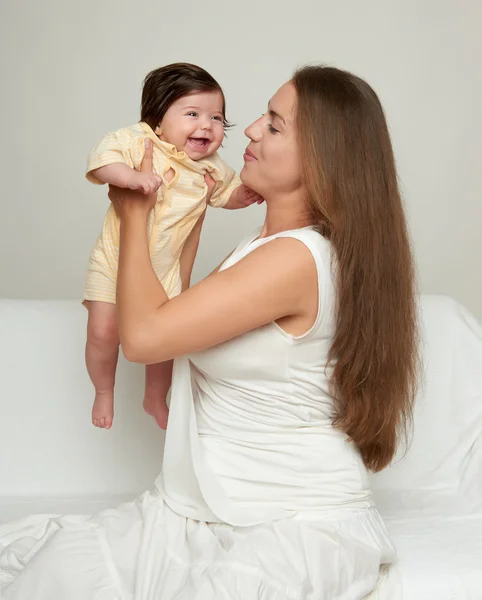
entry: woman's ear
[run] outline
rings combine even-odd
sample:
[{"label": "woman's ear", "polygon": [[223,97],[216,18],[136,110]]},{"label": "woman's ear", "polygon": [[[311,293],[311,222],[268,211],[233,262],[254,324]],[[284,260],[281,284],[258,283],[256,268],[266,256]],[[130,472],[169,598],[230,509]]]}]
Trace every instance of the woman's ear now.
[{"label": "woman's ear", "polygon": [[157,136],[160,137],[162,136],[162,131],[160,126],[161,124],[159,123],[157,127],[156,127],[154,131]]}]

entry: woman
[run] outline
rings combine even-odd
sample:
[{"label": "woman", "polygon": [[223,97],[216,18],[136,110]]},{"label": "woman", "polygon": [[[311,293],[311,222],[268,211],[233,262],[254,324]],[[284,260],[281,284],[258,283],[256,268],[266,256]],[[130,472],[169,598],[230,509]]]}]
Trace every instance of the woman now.
[{"label": "woman", "polygon": [[[110,196],[122,220],[117,300],[121,345],[129,360],[149,364],[176,358],[163,468],[154,491],[116,510],[104,511],[89,519],[66,517],[48,521],[36,518],[3,527],[0,532],[7,548],[2,566],[8,569],[3,598],[141,600],[227,599],[260,600],[361,599],[376,586],[380,565],[392,561],[393,550],[368,488],[367,469],[380,470],[391,462],[399,436],[411,414],[417,367],[413,268],[388,131],[380,103],[372,89],[359,78],[334,68],[308,67],[301,70],[271,98],[267,112],[245,131],[250,139],[241,176],[245,183],[265,198],[268,212],[261,232],[243,241],[213,275],[169,301],[150,266],[146,223],[153,201],[131,191],[111,189]],[[143,168],[150,169],[151,148],[147,148]]]}]

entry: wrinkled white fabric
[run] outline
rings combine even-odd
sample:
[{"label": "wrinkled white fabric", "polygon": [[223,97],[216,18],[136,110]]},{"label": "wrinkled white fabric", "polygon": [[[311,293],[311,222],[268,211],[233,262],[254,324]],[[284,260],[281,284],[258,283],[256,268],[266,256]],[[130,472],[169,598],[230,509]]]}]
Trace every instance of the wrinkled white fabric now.
[{"label": "wrinkled white fabric", "polygon": [[[163,501],[158,490],[153,490],[134,501],[92,516],[34,516],[0,526],[0,599],[5,600],[242,600],[334,599],[355,600],[364,597],[376,584],[381,553],[374,542],[380,535],[381,523],[374,514],[366,511],[356,512],[342,520],[308,522],[286,519],[246,528],[238,528],[222,523],[208,523],[185,518],[171,511]],[[397,596],[382,596],[388,600]]]}]

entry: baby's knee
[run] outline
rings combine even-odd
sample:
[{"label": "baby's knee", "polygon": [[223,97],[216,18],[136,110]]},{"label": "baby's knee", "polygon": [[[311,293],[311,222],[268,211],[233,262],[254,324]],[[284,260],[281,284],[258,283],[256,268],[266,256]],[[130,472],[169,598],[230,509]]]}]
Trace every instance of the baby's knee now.
[{"label": "baby's knee", "polygon": [[89,337],[90,342],[96,345],[105,345],[114,346],[119,345],[119,337],[116,324],[108,323],[97,323],[89,329]]},{"label": "baby's knee", "polygon": [[119,345],[119,337],[115,311],[115,306],[113,310],[105,311],[99,314],[95,311],[89,311],[88,334],[88,341],[95,345],[107,345],[112,346]]}]

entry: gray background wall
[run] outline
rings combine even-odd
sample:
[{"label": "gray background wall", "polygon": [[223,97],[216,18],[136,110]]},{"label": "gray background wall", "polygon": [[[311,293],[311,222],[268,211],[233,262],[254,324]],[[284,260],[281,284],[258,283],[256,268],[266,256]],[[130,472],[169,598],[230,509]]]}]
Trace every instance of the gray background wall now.
[{"label": "gray background wall", "polygon": [[[482,317],[482,281],[480,265],[482,254],[482,171],[480,164],[482,153],[482,35],[482,4],[477,0],[371,0],[275,2],[185,2],[90,0],[75,2],[60,0],[3,0],[0,8],[1,134],[0,298],[79,298],[87,259],[108,205],[104,188],[95,188],[82,179],[87,152],[105,131],[137,122],[142,79],[149,70],[172,61],[191,61],[206,67],[220,82],[227,94],[229,118],[237,124],[225,144],[224,156],[237,170],[242,166],[243,128],[262,113],[270,97],[298,65],[319,61],[351,70],[369,81],[381,97],[390,124],[423,292],[450,294]],[[210,210],[195,271],[198,280],[223,258],[243,235],[263,221],[264,208],[253,208],[243,211]]]}]

